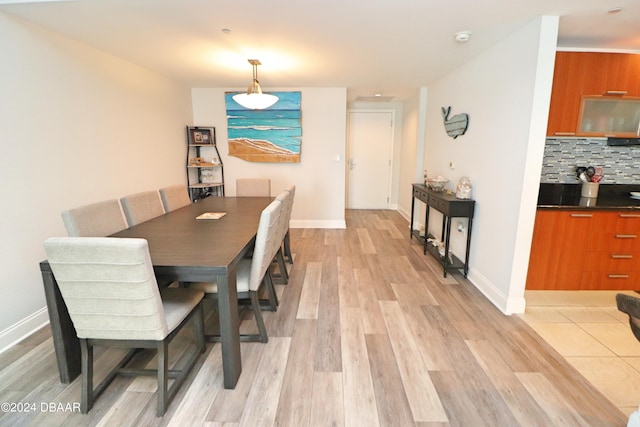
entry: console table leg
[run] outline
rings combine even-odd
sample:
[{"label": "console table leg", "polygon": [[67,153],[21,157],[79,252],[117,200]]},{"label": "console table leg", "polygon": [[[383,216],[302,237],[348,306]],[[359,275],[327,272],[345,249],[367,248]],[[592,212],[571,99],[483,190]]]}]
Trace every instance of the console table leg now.
[{"label": "console table leg", "polygon": [[451,221],[451,217],[446,217],[446,224],[443,216],[443,236],[445,239],[445,251],[443,263],[444,275],[445,279],[447,276],[447,264],[449,256],[450,235]]},{"label": "console table leg", "polygon": [[472,227],[472,218],[469,218],[468,221],[467,234],[466,251],[465,256],[464,277],[466,278],[468,273],[469,265],[470,242],[470,239]]},{"label": "console table leg", "polygon": [[427,243],[428,235],[429,214],[430,209],[428,204],[425,204],[425,225],[424,223],[425,230],[424,235],[423,250],[423,254],[426,255],[427,251],[427,247],[428,241]]},{"label": "console table leg", "polygon": [[414,218],[415,201],[415,197],[412,197],[411,212],[410,231],[410,240],[411,240],[413,236]]}]

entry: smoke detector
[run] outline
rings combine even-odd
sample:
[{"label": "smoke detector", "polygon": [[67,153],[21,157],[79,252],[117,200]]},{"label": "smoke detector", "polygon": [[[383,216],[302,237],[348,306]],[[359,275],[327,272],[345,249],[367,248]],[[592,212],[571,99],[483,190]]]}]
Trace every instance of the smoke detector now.
[{"label": "smoke detector", "polygon": [[457,42],[467,42],[470,38],[471,33],[468,31],[461,31],[454,34],[454,37]]}]

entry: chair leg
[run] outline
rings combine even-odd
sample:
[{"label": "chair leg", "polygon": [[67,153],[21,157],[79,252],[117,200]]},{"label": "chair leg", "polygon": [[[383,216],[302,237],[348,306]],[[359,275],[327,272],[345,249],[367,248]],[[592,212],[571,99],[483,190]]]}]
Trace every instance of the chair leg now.
[{"label": "chair leg", "polygon": [[157,390],[157,416],[160,417],[164,415],[166,411],[168,402],[168,344],[166,340],[158,342],[157,349],[157,379],[158,383]]},{"label": "chair leg", "polygon": [[194,339],[196,343],[200,350],[200,353],[204,353],[206,349],[206,339],[204,321],[204,306],[202,300],[197,307],[197,312],[194,317],[193,321],[195,322],[194,327],[194,332],[195,336]]},{"label": "chair leg", "polygon": [[92,408],[93,402],[93,346],[89,345],[87,339],[80,339],[81,351],[81,364],[82,380],[81,403],[81,413],[86,414]]},{"label": "chair leg", "polygon": [[290,233],[288,228],[284,238],[284,251],[285,255],[288,259],[289,264],[293,264],[293,260],[291,251],[290,240]]},{"label": "chair leg", "polygon": [[269,271],[267,271],[263,279],[266,289],[269,300],[270,306],[270,310],[275,312],[279,303],[278,299],[277,294],[274,287],[273,282],[271,275]]},{"label": "chair leg", "polygon": [[255,317],[259,332],[260,342],[264,343],[268,342],[268,337],[266,329],[263,318],[261,313],[261,309],[260,304],[258,299],[258,295],[256,291],[250,291],[250,296],[252,308]]},{"label": "chair leg", "polygon": [[275,257],[278,267],[279,272],[280,270],[280,276],[277,277],[280,279],[279,284],[288,284],[288,280],[289,278],[287,269],[285,263],[282,247],[280,247],[277,252]]}]

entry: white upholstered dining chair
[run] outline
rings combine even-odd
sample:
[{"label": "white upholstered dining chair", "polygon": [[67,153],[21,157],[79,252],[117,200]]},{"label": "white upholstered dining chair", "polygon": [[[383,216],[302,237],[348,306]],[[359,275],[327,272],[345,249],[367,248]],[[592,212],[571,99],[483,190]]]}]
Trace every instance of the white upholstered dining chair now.
[{"label": "white upholstered dining chair", "polygon": [[[276,312],[278,303],[277,298],[269,270],[270,265],[281,243],[278,239],[278,223],[282,207],[280,201],[274,200],[262,211],[259,223],[252,257],[242,259],[238,264],[236,274],[237,299],[249,299],[251,308],[254,314],[259,333],[250,335],[241,335],[240,340],[245,341],[253,341],[268,342],[268,337],[261,311],[261,306],[258,296],[264,285],[267,292],[271,310]],[[199,282],[189,284],[189,288],[205,291],[205,298],[217,299],[217,282]],[[208,341],[217,341],[219,337],[212,335],[207,335]]]},{"label": "white upholstered dining chair", "polygon": [[236,180],[236,197],[271,197],[271,181],[267,178],[240,178]]},{"label": "white upholstered dining chair", "polygon": [[104,237],[127,228],[127,224],[120,204],[117,199],[112,199],[82,206],[65,211],[61,214],[66,231],[70,237]]},{"label": "white upholstered dining chair", "polygon": [[286,266],[282,247],[287,233],[290,215],[288,215],[290,202],[293,196],[289,191],[284,190],[276,196],[275,200],[280,201],[282,206],[280,217],[277,227],[277,238],[280,243],[274,259],[278,265],[279,275],[273,277],[274,281],[277,281],[278,284],[288,284],[288,272]]},{"label": "white upholstered dining chair", "polygon": [[[44,245],[50,265],[80,342],[82,383],[81,412],[86,413],[92,408],[94,399],[102,393],[118,373],[129,375],[148,375],[155,372],[157,379],[157,417],[165,414],[168,405],[204,350],[204,324],[202,306],[203,292],[193,289],[183,289],[167,288],[160,291],[156,282],[146,239],[136,239],[100,237],[61,237],[47,239]],[[157,350],[157,370],[127,370],[126,365],[134,358],[136,350],[131,351],[105,378],[94,390],[93,383],[93,346],[107,346],[138,349],[148,348]],[[174,365],[181,367],[180,371],[169,371],[168,345],[190,319],[194,320],[196,349],[185,356]],[[169,378],[174,378],[174,382],[169,386]]]},{"label": "white upholstered dining chair", "polygon": [[165,213],[163,205],[158,191],[152,190],[129,195],[121,198],[120,201],[129,227],[139,224],[164,214]]},{"label": "white upholstered dining chair", "polygon": [[185,206],[189,205],[191,202],[187,189],[184,185],[175,185],[162,188],[159,191],[164,210],[167,213]]}]

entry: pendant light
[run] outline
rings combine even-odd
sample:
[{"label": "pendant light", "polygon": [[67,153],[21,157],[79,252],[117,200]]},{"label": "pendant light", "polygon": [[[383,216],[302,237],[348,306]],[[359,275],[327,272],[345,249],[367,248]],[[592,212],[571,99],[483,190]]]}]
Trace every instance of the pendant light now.
[{"label": "pendant light", "polygon": [[247,92],[234,95],[233,100],[242,106],[248,109],[258,110],[268,108],[277,102],[279,98],[277,96],[263,93],[257,78],[257,66],[262,64],[256,59],[249,59],[248,62],[252,65],[253,71],[253,79],[248,88]]}]

